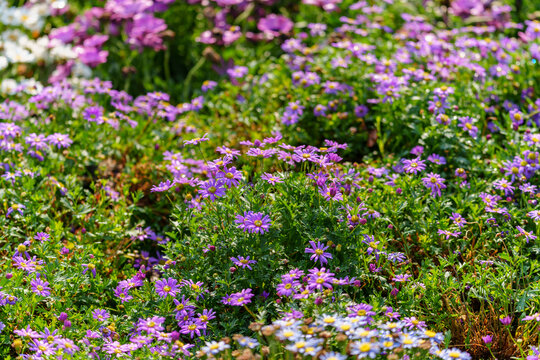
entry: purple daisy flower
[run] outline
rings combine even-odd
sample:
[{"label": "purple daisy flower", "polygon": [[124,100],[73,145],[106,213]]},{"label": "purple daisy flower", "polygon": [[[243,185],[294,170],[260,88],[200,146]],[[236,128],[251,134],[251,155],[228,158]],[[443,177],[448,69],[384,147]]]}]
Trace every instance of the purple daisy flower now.
[{"label": "purple daisy flower", "polygon": [[416,175],[417,173],[422,171],[426,168],[425,161],[421,160],[418,158],[410,160],[407,159],[403,159],[402,161],[405,173],[412,173]]},{"label": "purple daisy flower", "polygon": [[223,187],[223,183],[221,179],[211,179],[200,184],[201,188],[199,192],[203,198],[210,198],[211,201],[215,201],[216,198],[225,196],[227,190]]},{"label": "purple daisy flower", "polygon": [[305,253],[309,253],[313,254],[310,258],[311,260],[315,262],[320,261],[321,265],[328,263],[328,259],[332,259],[333,257],[331,253],[325,252],[328,247],[329,246],[324,246],[320,241],[316,244],[314,241],[310,241],[311,248],[309,248],[309,247],[305,249]]},{"label": "purple daisy flower", "polygon": [[104,321],[110,317],[110,315],[106,310],[102,309],[95,309],[92,313],[92,318],[101,322],[103,322]]},{"label": "purple daisy flower", "polygon": [[429,173],[426,177],[422,178],[422,180],[425,186],[429,189],[431,189],[431,195],[435,197],[437,196],[441,196],[441,189],[447,188],[444,184],[445,179],[440,176],[440,175],[433,173]]},{"label": "purple daisy flower", "polygon": [[246,231],[250,233],[254,233],[263,234],[268,231],[271,225],[271,220],[269,216],[263,213],[260,212],[256,213],[249,213],[245,219],[245,227],[244,231]]},{"label": "purple daisy flower", "polygon": [[90,270],[94,278],[96,277],[96,268],[94,264],[90,263],[86,264],[82,264],[82,265],[84,268],[84,269],[82,273],[83,275],[86,274],[87,271]]},{"label": "purple daisy flower", "polygon": [[250,265],[250,264],[254,264],[258,262],[255,260],[250,260],[250,256],[248,256],[245,258],[241,256],[238,256],[238,258],[232,257],[230,259],[236,266],[244,268],[249,268],[247,269],[252,270],[252,268]]},{"label": "purple daisy flower", "polygon": [[184,140],[184,145],[196,145],[202,142],[207,141],[209,140],[208,135],[208,133],[207,133],[202,136],[202,137],[189,140]]},{"label": "purple daisy flower", "polygon": [[51,295],[50,291],[52,289],[48,286],[49,284],[48,282],[44,281],[39,278],[38,278],[31,281],[32,291],[36,294],[42,296],[49,296]]},{"label": "purple daisy flower", "polygon": [[168,296],[175,297],[179,289],[178,282],[176,279],[172,278],[168,278],[167,280],[162,279],[155,282],[156,293],[161,297],[167,298],[166,297]]},{"label": "purple daisy flower", "polygon": [[224,167],[222,171],[219,171],[216,175],[217,178],[224,184],[228,187],[236,187],[242,179],[242,173],[235,168],[237,167],[231,167],[230,169],[226,167]]},{"label": "purple daisy flower", "polygon": [[268,173],[264,173],[261,177],[261,179],[265,180],[272,185],[274,185],[278,183],[283,183],[283,181],[281,177]]}]

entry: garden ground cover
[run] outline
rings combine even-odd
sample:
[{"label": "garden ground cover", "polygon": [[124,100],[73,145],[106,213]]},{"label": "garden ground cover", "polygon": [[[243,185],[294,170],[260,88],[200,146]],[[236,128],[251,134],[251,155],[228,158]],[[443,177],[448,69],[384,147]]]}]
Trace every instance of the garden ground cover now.
[{"label": "garden ground cover", "polygon": [[16,4],[0,1],[0,147],[2,151],[0,189],[0,358],[5,359],[167,358],[278,359],[539,359],[540,321],[539,159],[540,127],[540,23],[532,3],[359,1],[189,1],[185,2],[109,0],[102,4],[56,1]]}]

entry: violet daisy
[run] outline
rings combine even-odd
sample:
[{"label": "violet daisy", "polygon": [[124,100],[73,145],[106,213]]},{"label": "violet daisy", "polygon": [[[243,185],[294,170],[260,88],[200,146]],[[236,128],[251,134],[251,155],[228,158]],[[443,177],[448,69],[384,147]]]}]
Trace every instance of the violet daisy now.
[{"label": "violet daisy", "polygon": [[331,253],[325,252],[328,247],[329,246],[324,246],[320,241],[316,244],[314,241],[310,241],[311,248],[309,248],[309,247],[305,249],[305,253],[309,253],[313,254],[310,258],[311,260],[315,262],[320,261],[321,265],[328,263],[328,259],[332,259],[333,257]]},{"label": "violet daisy", "polygon": [[178,282],[176,279],[172,278],[168,278],[167,280],[164,279],[156,281],[155,285],[156,291],[156,292],[160,297],[164,297],[165,298],[168,296],[175,297],[179,289]]}]

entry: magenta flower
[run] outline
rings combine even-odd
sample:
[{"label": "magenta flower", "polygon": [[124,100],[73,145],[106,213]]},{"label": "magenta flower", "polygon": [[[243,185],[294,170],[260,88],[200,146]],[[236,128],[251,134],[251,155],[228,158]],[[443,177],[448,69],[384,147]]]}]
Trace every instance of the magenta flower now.
[{"label": "magenta flower", "polygon": [[58,133],[54,133],[56,134],[49,135],[47,138],[48,143],[55,146],[60,149],[61,148],[65,148],[69,147],[72,143],[73,141],[66,135]]},{"label": "magenta flower", "polygon": [[521,320],[524,321],[530,321],[534,320],[535,321],[540,322],[540,312],[537,312],[537,313],[527,316],[526,316]]},{"label": "magenta flower", "polygon": [[241,256],[237,257],[239,258],[231,257],[230,259],[236,266],[244,268],[249,268],[247,269],[252,270],[252,268],[250,265],[250,264],[254,264],[258,262],[255,260],[250,260],[250,256],[248,256],[245,258]]},{"label": "magenta flower", "polygon": [[137,325],[137,330],[140,331],[145,331],[148,333],[152,334],[156,334],[164,330],[163,323],[165,322],[165,318],[163,317],[156,316],[146,319],[139,319],[139,321]]},{"label": "magenta flower", "polygon": [[260,212],[258,213],[252,213],[248,214],[244,221],[245,227],[244,231],[246,231],[250,233],[254,233],[263,234],[269,230],[271,224],[271,220],[268,215]]},{"label": "magenta flower", "polygon": [[176,279],[172,278],[168,278],[167,280],[162,279],[155,282],[156,293],[161,297],[167,298],[166,297],[168,296],[175,297],[179,289],[178,282]]},{"label": "magenta flower", "polygon": [[426,166],[424,161],[418,158],[410,160],[406,159],[402,160],[402,162],[404,167],[404,171],[407,173],[411,173],[416,174],[419,172],[423,171],[426,167]]},{"label": "magenta flower", "polygon": [[272,185],[274,185],[278,183],[283,183],[283,181],[281,177],[268,173],[264,173],[261,177],[261,179],[265,180]]},{"label": "magenta flower", "polygon": [[228,304],[234,306],[242,306],[251,303],[251,299],[254,295],[251,289],[245,289],[240,292],[231,294],[230,297],[230,301],[228,301]]},{"label": "magenta flower", "polygon": [[487,336],[483,336],[482,339],[485,344],[488,344],[492,342],[493,338],[491,335],[485,335]]},{"label": "magenta flower", "polygon": [[328,247],[329,246],[325,246],[319,241],[316,245],[314,241],[310,241],[311,248],[309,248],[309,247],[305,249],[305,253],[309,253],[313,254],[310,258],[311,260],[316,262],[320,261],[321,265],[328,263],[328,259],[332,259],[333,257],[331,253],[325,252]]},{"label": "magenta flower", "polygon": [[279,15],[271,14],[266,17],[259,20],[257,27],[260,31],[272,37],[277,37],[281,34],[285,34],[291,31],[294,25],[292,21],[286,17]]},{"label": "magenta flower", "polygon": [[440,175],[433,173],[429,173],[425,178],[421,178],[425,186],[429,189],[431,189],[431,195],[435,197],[437,196],[441,196],[441,189],[447,188],[444,184],[445,179],[440,176]]},{"label": "magenta flower", "polygon": [[31,281],[32,291],[36,294],[42,296],[49,296],[51,295],[50,291],[52,289],[48,286],[49,284],[48,282],[44,281],[39,278],[38,278]]},{"label": "magenta flower", "polygon": [[502,317],[499,319],[500,321],[503,325],[507,325],[511,324],[512,320],[512,317],[508,315],[509,316],[503,317]]},{"label": "magenta flower", "polygon": [[399,274],[401,275],[397,275],[391,279],[393,280],[391,281],[401,282],[405,282],[410,280],[408,279],[412,276],[408,274],[402,274],[404,275]]},{"label": "magenta flower", "polygon": [[208,132],[201,137],[200,138],[196,138],[189,140],[184,140],[184,144],[187,145],[196,145],[202,142],[207,141],[209,140],[208,136]]},{"label": "magenta flower", "polygon": [[106,310],[102,309],[95,309],[92,313],[93,320],[94,319],[102,322],[104,321],[110,317],[110,315]]}]

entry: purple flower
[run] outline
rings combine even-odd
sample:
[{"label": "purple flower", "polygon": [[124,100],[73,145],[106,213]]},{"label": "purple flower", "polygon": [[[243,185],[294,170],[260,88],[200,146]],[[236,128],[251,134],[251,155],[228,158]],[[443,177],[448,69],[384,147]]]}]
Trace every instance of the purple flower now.
[{"label": "purple flower", "polygon": [[453,232],[446,230],[439,229],[438,232],[439,235],[444,235],[446,238],[447,241],[450,237],[457,237],[462,234],[460,233],[462,232]]},{"label": "purple flower", "polygon": [[214,201],[216,198],[225,196],[227,190],[223,186],[222,180],[211,179],[205,182],[202,182],[200,192],[199,190],[200,195],[204,198],[210,198],[211,201]]},{"label": "purple flower", "polygon": [[535,321],[540,322],[540,312],[538,312],[532,315],[526,316],[521,320],[524,321],[530,321],[534,320]]},{"label": "purple flower", "polygon": [[331,289],[334,278],[333,275],[335,274],[326,271],[326,270],[323,266],[320,270],[316,268],[309,270],[308,281],[308,289],[313,290],[317,289],[318,290],[324,290],[324,288]]},{"label": "purple flower", "polygon": [[94,278],[96,277],[96,268],[94,264],[90,263],[86,264],[82,264],[83,268],[84,266],[83,275],[86,274],[87,271],[90,270]]},{"label": "purple flower", "polygon": [[409,281],[409,278],[413,275],[405,274],[399,274],[401,275],[396,275],[396,276],[392,278],[392,281],[400,282],[404,282]]},{"label": "purple flower", "polygon": [[431,195],[435,197],[437,196],[441,196],[441,189],[447,188],[444,184],[445,179],[440,176],[440,175],[433,173],[429,173],[426,177],[422,178],[424,185],[425,186],[429,189],[431,189]]},{"label": "purple flower", "polygon": [[72,143],[73,141],[66,135],[58,133],[54,133],[54,134],[47,136],[47,140],[49,144],[54,145],[58,148],[65,148],[69,147]]},{"label": "purple flower", "polygon": [[185,334],[189,334],[192,339],[195,335],[200,336],[201,336],[201,330],[204,331],[206,330],[206,324],[199,322],[200,321],[191,320],[182,326],[180,330],[180,333]]},{"label": "purple flower", "polygon": [[162,279],[155,282],[156,293],[161,297],[167,298],[166,297],[168,296],[175,297],[179,289],[178,282],[176,279],[172,278],[168,278],[167,280]]},{"label": "purple flower", "polygon": [[485,335],[487,336],[483,336],[482,339],[485,344],[488,344],[492,342],[493,338],[491,335]]},{"label": "purple flower", "polygon": [[252,268],[250,265],[250,264],[254,264],[258,262],[255,260],[250,260],[250,256],[248,256],[245,258],[241,256],[238,256],[238,258],[232,257],[230,259],[236,266],[244,268],[249,268],[247,269],[252,270]]},{"label": "purple flower", "polygon": [[231,294],[230,296],[231,300],[229,301],[229,305],[236,306],[242,306],[251,303],[251,299],[254,295],[251,289],[245,289],[240,292]]},{"label": "purple flower", "polygon": [[283,183],[283,181],[281,177],[268,173],[264,173],[261,177],[261,179],[265,180],[272,185],[274,185],[278,183]]},{"label": "purple flower", "polygon": [[95,309],[92,313],[92,318],[101,322],[103,322],[104,321],[110,317],[110,315],[106,310],[102,309]]},{"label": "purple flower", "polygon": [[467,223],[465,219],[458,213],[452,213],[452,215],[448,218],[453,221],[454,225],[456,225],[460,228],[462,228]]},{"label": "purple flower", "polygon": [[446,164],[446,159],[443,157],[436,154],[432,154],[426,159],[429,161],[436,164],[441,165],[442,165]]},{"label": "purple flower", "polygon": [[283,16],[274,14],[270,14],[264,18],[260,19],[256,27],[271,38],[280,36],[280,34],[285,34],[291,31],[293,27],[293,22],[289,19]]},{"label": "purple flower", "polygon": [[31,281],[32,291],[36,294],[42,296],[49,296],[51,295],[50,291],[52,289],[48,286],[49,284],[48,282],[44,281],[39,278],[38,278]]},{"label": "purple flower", "polygon": [[258,213],[249,213],[245,219],[245,226],[244,231],[251,233],[258,233],[263,234],[269,230],[271,224],[271,220],[268,215],[260,212]]},{"label": "purple flower", "polygon": [[320,261],[321,265],[328,263],[327,259],[331,259],[333,258],[331,254],[327,252],[325,252],[328,247],[329,246],[325,246],[319,241],[316,245],[314,241],[310,241],[311,248],[309,248],[309,247],[305,249],[305,253],[309,253],[313,254],[310,258],[311,260],[316,262]]},{"label": "purple flower", "polygon": [[407,173],[412,173],[416,174],[419,172],[423,171],[426,167],[426,166],[424,161],[417,158],[415,159],[410,160],[406,159],[403,159],[402,162],[404,167],[404,171]]},{"label": "purple flower", "polygon": [[507,325],[511,324],[512,320],[512,317],[508,315],[509,316],[503,317],[501,316],[499,320],[500,320],[500,321],[503,325]]},{"label": "purple flower", "polygon": [[156,334],[164,330],[163,323],[165,322],[165,318],[163,317],[156,316],[146,319],[139,319],[137,326],[137,330],[140,331],[145,331],[150,334]]},{"label": "purple flower", "polygon": [[504,191],[505,196],[509,196],[513,194],[513,192],[515,189],[516,188],[510,185],[512,184],[505,179],[494,181],[493,184],[496,189]]},{"label": "purple flower", "polygon": [[534,240],[538,237],[531,233],[524,230],[522,227],[518,226],[516,227],[519,232],[519,234],[515,236],[524,236],[526,239],[527,243],[529,243],[529,240]]},{"label": "purple flower", "polygon": [[44,241],[48,241],[50,237],[50,235],[44,232],[39,232],[35,235],[34,239],[42,242]]},{"label": "purple flower", "polygon": [[184,144],[187,145],[196,145],[202,142],[207,141],[209,140],[208,136],[208,132],[201,137],[200,138],[196,138],[189,140],[184,140]]},{"label": "purple flower", "polygon": [[83,118],[88,121],[91,122],[96,122],[97,124],[101,124],[105,121],[103,115],[104,111],[102,107],[100,106],[92,106],[87,108],[83,111]]},{"label": "purple flower", "polygon": [[458,119],[460,123],[459,125],[464,131],[468,132],[471,137],[476,138],[478,132],[478,128],[472,124],[474,120],[467,116],[464,117],[461,117]]},{"label": "purple flower", "polygon": [[415,329],[420,330],[425,330],[426,328],[426,324],[424,321],[420,321],[415,317],[408,317],[403,319],[404,323],[405,323],[405,327],[409,328],[411,330]]},{"label": "purple flower", "polygon": [[235,168],[237,167],[231,167],[230,169],[226,167],[224,167],[222,171],[219,171],[216,175],[217,178],[224,184],[228,187],[238,186],[240,180],[241,182],[242,179],[242,173]]},{"label": "purple flower", "polygon": [[8,209],[6,213],[6,217],[9,217],[13,211],[17,211],[21,216],[24,215],[23,210],[26,209],[25,205],[19,204],[12,204]]},{"label": "purple flower", "polygon": [[209,80],[205,80],[207,81],[204,81],[201,88],[203,92],[208,92],[206,91],[211,90],[217,86],[217,84],[215,81]]},{"label": "purple flower", "polygon": [[230,77],[235,78],[240,78],[245,77],[248,73],[248,68],[244,66],[236,66],[232,68],[227,70],[227,73]]}]

